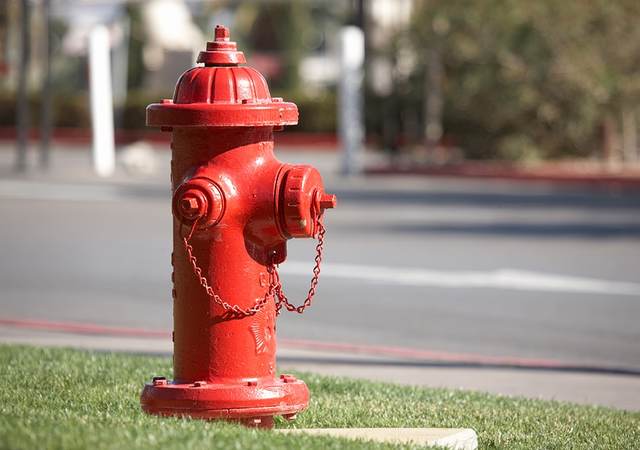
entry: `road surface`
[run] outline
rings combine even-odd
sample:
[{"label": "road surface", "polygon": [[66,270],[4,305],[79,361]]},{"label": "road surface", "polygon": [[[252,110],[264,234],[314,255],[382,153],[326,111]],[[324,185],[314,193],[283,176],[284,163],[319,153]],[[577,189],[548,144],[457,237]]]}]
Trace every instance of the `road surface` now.
[{"label": "road surface", "polygon": [[[387,177],[345,180],[331,174],[331,158],[301,154],[284,158],[317,162],[324,170],[329,191],[338,195],[339,207],[326,213],[326,252],[319,290],[313,306],[304,315],[282,314],[278,327],[279,338],[406,348],[460,354],[472,354],[490,361],[491,357],[552,360],[598,369],[640,372],[640,195],[636,192],[608,192],[530,183]],[[4,177],[0,178],[0,304],[1,317],[68,321],[163,330],[171,330],[170,262],[171,228],[168,177],[164,171],[133,182],[126,177],[99,183],[58,166],[54,176]],[[289,247],[289,261],[281,267],[288,296],[301,299],[306,292],[313,261],[313,241],[293,241]]]}]

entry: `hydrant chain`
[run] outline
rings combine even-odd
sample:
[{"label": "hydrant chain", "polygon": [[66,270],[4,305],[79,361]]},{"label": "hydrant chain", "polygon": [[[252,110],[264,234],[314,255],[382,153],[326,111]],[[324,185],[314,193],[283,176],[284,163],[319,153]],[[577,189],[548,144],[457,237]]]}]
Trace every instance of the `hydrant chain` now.
[{"label": "hydrant chain", "polygon": [[197,259],[193,253],[193,248],[190,242],[193,234],[197,226],[198,220],[194,221],[191,227],[189,234],[183,238],[183,244],[194,273],[200,284],[211,298],[226,311],[241,317],[251,316],[256,314],[266,305],[270,298],[274,298],[276,306],[276,314],[279,315],[283,305],[289,312],[295,312],[302,314],[306,308],[310,306],[315,295],[321,270],[320,268],[322,260],[324,247],[324,236],[326,231],[320,218],[316,221],[317,236],[316,255],[314,259],[315,264],[312,270],[313,276],[310,282],[310,287],[304,302],[298,306],[293,305],[285,294],[282,285],[276,265],[270,264],[267,268],[269,275],[269,287],[263,298],[257,300],[255,305],[251,308],[243,309],[236,305],[232,305],[225,301],[217,295],[202,272],[198,264]]},{"label": "hydrant chain", "polygon": [[275,280],[274,292],[274,296],[277,297],[276,304],[276,313],[278,316],[283,305],[290,312],[295,312],[302,314],[306,308],[310,306],[315,295],[319,280],[320,270],[320,266],[322,261],[324,246],[324,236],[326,231],[324,227],[320,216],[316,221],[317,239],[315,262],[313,270],[313,276],[310,283],[310,287],[307,295],[303,303],[298,306],[293,305],[284,293],[277,268],[275,266],[273,271]]},{"label": "hydrant chain", "polygon": [[267,303],[270,297],[274,297],[275,279],[277,275],[272,264],[268,269],[270,282],[268,290],[263,298],[258,299],[253,307],[245,309],[240,308],[238,305],[232,305],[225,301],[216,294],[206,278],[202,273],[202,269],[198,265],[197,259],[193,253],[193,248],[190,242],[198,223],[199,218],[192,225],[189,234],[183,238],[183,242],[187,257],[200,284],[211,298],[227,312],[231,312],[238,317],[245,317],[254,315],[260,311]]}]

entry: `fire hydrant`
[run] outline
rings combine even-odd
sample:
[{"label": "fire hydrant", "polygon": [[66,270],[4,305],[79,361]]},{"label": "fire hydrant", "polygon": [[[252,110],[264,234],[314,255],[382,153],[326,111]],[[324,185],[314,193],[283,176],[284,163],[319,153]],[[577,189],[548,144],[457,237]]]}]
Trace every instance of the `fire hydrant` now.
[{"label": "fire hydrant", "polygon": [[[282,309],[301,313],[310,305],[318,283],[325,231],[322,222],[323,210],[335,207],[337,197],[325,193],[319,172],[311,166],[282,164],[274,156],[273,132],[298,122],[297,105],[270,96],[265,78],[253,68],[241,66],[246,59],[230,39],[228,28],[216,26],[214,40],[200,53],[197,61],[204,64],[186,71],[177,82],[173,98],[147,107],[147,124],[172,133],[172,157],[171,168],[173,224],[172,282],[174,329],[174,380],[158,377],[144,387],[141,397],[142,410],[152,414],[238,421],[251,426],[272,427],[275,414],[290,419],[308,406],[309,392],[305,383],[291,375],[276,376],[276,317]],[[284,294],[277,267],[286,259],[286,241],[295,237],[317,237],[315,264],[307,297],[300,306],[294,306]]]}]

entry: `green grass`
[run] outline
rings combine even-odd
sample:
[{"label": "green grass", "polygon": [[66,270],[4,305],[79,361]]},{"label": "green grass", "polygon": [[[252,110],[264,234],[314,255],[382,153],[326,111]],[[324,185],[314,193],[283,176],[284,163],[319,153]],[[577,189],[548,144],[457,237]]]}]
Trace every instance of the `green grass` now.
[{"label": "green grass", "polygon": [[[54,449],[95,448],[115,449],[152,448],[185,449],[300,449],[329,449],[408,448],[320,437],[284,436],[267,431],[246,429],[234,424],[151,417],[141,412],[138,397],[143,384],[153,375],[171,375],[171,362],[169,358],[15,346],[0,346],[0,448],[15,449],[49,448]],[[529,449],[589,448],[598,449],[640,449],[640,414],[598,407],[578,406],[565,403],[511,398],[471,392],[416,388],[306,374],[301,374],[312,392],[311,407],[291,423],[279,419],[276,427],[460,427],[476,429],[480,440],[480,448]]]}]

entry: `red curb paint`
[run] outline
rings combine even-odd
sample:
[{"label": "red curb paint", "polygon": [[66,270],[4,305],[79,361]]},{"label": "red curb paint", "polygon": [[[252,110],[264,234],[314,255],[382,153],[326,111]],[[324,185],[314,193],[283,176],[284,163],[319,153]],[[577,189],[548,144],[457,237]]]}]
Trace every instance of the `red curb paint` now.
[{"label": "red curb paint", "polygon": [[[294,131],[275,135],[276,150],[288,151],[293,150],[297,152],[304,151],[323,151],[329,153],[338,151],[339,145],[336,133],[312,132],[298,132]],[[170,136],[164,133],[147,130],[116,129],[114,138],[117,145],[125,145],[139,141],[143,141],[153,144],[157,144],[159,148],[169,147]],[[52,129],[52,140],[56,144],[83,149],[91,144],[92,135],[90,129],[78,128],[63,128]],[[14,142],[17,136],[15,127],[0,127],[0,141]],[[30,142],[37,143],[40,138],[40,133],[39,129],[31,128],[28,133]]]},{"label": "red curb paint", "polygon": [[478,179],[488,179],[553,183],[568,185],[614,188],[640,188],[640,174],[639,170],[616,173],[612,173],[601,170],[592,169],[585,171],[574,171],[560,167],[521,168],[516,166],[498,162],[486,163],[469,162],[456,165],[435,167],[419,167],[401,168],[389,166],[372,167],[365,170],[367,175],[405,175]]},{"label": "red curb paint", "polygon": [[67,322],[62,322],[42,320],[16,319],[8,318],[0,318],[0,325],[9,326],[25,329],[53,331],[83,334],[90,334],[110,336],[131,337],[156,338],[171,338],[171,333],[166,331],[152,330],[137,328],[103,326],[95,324],[91,324]]},{"label": "red curb paint", "polygon": [[[292,339],[279,339],[280,346],[285,348],[294,349],[324,351],[331,351],[364,355],[445,362],[532,367],[547,368],[559,368],[573,366],[564,362],[548,359],[490,356],[464,353],[456,353],[389,346],[380,346],[361,344],[352,344]],[[8,318],[0,318],[0,325],[26,329],[109,336],[171,339],[171,333],[166,331],[137,328],[105,326],[95,324]]]}]

